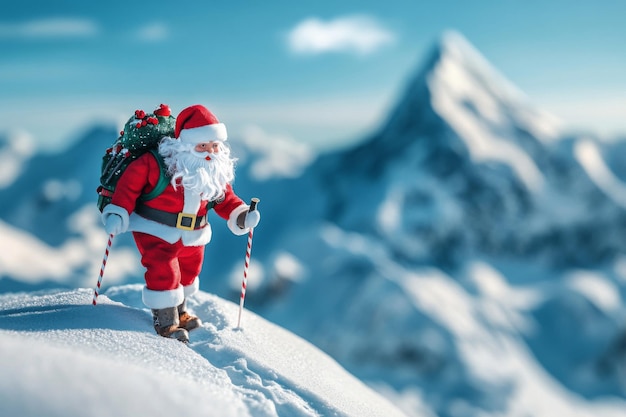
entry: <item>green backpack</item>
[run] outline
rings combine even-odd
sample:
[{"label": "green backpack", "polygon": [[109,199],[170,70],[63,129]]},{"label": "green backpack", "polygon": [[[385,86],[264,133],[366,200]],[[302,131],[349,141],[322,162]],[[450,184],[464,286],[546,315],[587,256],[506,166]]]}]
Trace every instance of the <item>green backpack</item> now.
[{"label": "green backpack", "polygon": [[140,156],[147,152],[151,152],[158,161],[160,169],[160,177],[158,183],[151,192],[140,197],[140,201],[145,201],[153,199],[162,193],[170,181],[163,159],[158,152],[158,145],[164,136],[174,137],[175,118],[171,116],[171,111],[167,105],[162,104],[154,112],[146,114],[143,110],[136,110],[134,115],[129,119],[120,135],[111,147],[107,149],[102,159],[100,185],[97,189],[98,195],[97,207],[101,212],[110,203],[118,181],[129,164]]}]

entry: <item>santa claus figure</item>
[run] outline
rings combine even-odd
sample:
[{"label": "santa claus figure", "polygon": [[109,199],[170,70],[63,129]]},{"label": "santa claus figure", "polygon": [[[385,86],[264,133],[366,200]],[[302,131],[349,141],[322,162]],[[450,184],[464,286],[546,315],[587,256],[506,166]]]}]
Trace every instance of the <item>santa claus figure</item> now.
[{"label": "santa claus figure", "polygon": [[102,216],[106,232],[114,235],[131,230],[140,255],[142,264],[146,269],[143,303],[152,310],[155,331],[160,335],[185,342],[189,340],[188,331],[201,326],[200,319],[187,310],[186,299],[198,290],[205,246],[211,239],[212,231],[206,215],[211,208],[226,221],[228,227],[235,235],[243,235],[260,222],[259,210],[252,211],[234,192],[231,183],[234,178],[234,160],[226,143],[227,129],[206,107],[195,105],[183,110],[177,117],[175,127],[175,138],[165,137],[159,145],[159,151],[171,180],[163,192],[154,199],[143,201],[140,197],[150,192],[159,181],[161,167],[154,154],[147,152],[130,164],[118,181],[111,203],[104,208]]}]

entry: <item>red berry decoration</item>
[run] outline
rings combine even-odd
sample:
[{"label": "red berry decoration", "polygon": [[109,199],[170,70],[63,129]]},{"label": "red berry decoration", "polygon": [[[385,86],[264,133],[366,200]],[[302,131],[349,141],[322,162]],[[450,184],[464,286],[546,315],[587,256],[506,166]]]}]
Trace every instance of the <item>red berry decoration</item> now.
[{"label": "red berry decoration", "polygon": [[158,116],[167,117],[171,115],[171,111],[168,105],[164,104],[160,104],[160,107],[154,111],[154,114]]},{"label": "red berry decoration", "polygon": [[162,138],[166,136],[173,137],[175,129],[175,118],[171,116],[171,112],[169,106],[162,104],[152,113],[147,113],[142,110],[135,110],[134,115],[126,122],[123,135],[121,135],[120,142],[128,151],[132,153],[138,150],[143,149],[147,146],[158,145]]}]

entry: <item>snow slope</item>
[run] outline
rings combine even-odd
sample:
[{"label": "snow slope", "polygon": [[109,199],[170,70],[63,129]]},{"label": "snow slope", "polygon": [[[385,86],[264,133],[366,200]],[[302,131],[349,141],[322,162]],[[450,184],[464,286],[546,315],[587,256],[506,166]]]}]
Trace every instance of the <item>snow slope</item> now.
[{"label": "snow slope", "polygon": [[347,372],[329,357],[305,341],[248,311],[244,311],[241,329],[235,329],[238,305],[200,291],[190,302],[190,307],[206,322],[202,328],[192,332],[189,346],[157,336],[151,327],[150,313],[141,307],[141,285],[115,286],[99,297],[97,306],[91,306],[92,291],[88,289],[5,294],[0,296],[0,370],[0,414],[4,416],[37,417],[129,416],[133,417],[167,415],[236,417],[291,416],[369,416],[402,417],[402,413],[390,403]]}]

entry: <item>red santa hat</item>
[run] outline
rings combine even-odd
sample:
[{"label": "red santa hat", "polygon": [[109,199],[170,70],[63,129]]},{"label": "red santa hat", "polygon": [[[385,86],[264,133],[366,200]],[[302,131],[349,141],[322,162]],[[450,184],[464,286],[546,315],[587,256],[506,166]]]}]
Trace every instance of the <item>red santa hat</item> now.
[{"label": "red santa hat", "polygon": [[207,108],[201,105],[193,105],[182,110],[176,119],[175,133],[175,137],[180,139],[181,141],[194,144],[215,141],[227,141],[227,133],[226,126],[218,120],[216,116],[211,113]]}]

